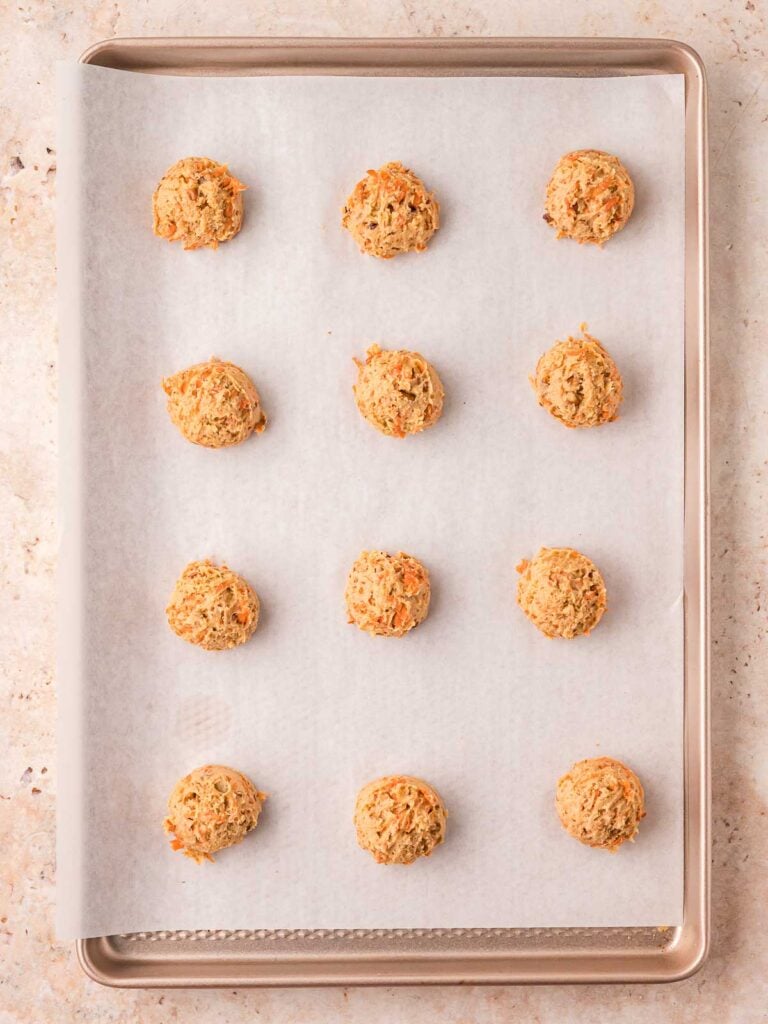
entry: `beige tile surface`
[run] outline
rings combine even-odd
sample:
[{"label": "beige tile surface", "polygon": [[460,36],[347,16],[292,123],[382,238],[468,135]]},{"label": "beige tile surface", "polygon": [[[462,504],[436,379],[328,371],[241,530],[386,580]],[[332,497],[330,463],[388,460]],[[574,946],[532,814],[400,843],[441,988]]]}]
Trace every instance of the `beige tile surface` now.
[{"label": "beige tile surface", "polygon": [[[768,113],[766,0],[693,3],[689,0],[518,0],[514,2],[315,0],[185,0],[8,0],[0,5],[0,747],[0,1024],[195,1020],[231,1024],[259,1019],[282,1024],[328,1021],[493,1022],[517,1019],[562,1024],[605,1018],[625,1022],[748,1022],[768,1020],[768,940],[764,926],[768,904],[768,708],[765,583],[768,519],[768,364],[766,334],[768,259]],[[71,950],[53,937],[54,861],[54,576],[56,545],[54,514],[56,379],[54,204],[56,165],[53,95],[54,60],[76,58],[88,44],[112,35],[609,35],[674,37],[692,43],[707,63],[711,89],[712,218],[713,541],[714,940],[711,958],[699,975],[678,985],[656,988],[349,990],[132,993],[99,989],[82,977]]]}]

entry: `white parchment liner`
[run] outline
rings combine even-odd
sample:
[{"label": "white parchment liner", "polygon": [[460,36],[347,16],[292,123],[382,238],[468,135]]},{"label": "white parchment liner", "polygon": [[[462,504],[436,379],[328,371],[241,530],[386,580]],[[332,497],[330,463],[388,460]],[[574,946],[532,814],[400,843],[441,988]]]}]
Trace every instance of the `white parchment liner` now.
[{"label": "white parchment liner", "polygon": [[[620,78],[167,78],[66,65],[61,70],[59,234],[62,346],[62,599],[60,676],[59,935],[69,937],[151,929],[672,925],[680,922],[682,897],[683,79],[679,75]],[[208,761],[230,763],[271,794],[255,835],[202,868],[171,851],[161,828],[168,793],[178,776]],[[427,253],[385,262],[362,257],[339,224],[341,204],[364,170],[400,158],[437,192],[444,222]],[[185,443],[166,418],[160,378],[212,354],[235,361],[254,377],[270,420],[266,433],[235,449],[213,452]],[[636,182],[638,206],[628,227],[601,251],[557,240],[542,220],[545,182],[561,153],[584,146],[620,154]],[[218,251],[186,252],[151,235],[151,193],[164,169],[185,154],[218,158],[248,185],[244,231]],[[390,771],[423,775],[442,793],[450,813],[447,841],[432,857],[408,868],[380,867],[356,846],[351,818],[357,788]],[[626,381],[621,420],[595,431],[568,431],[537,407],[527,379],[542,351],[585,321],[613,354]],[[620,757],[640,773],[649,810],[638,840],[613,856],[581,846],[562,831],[552,806],[555,782],[574,760],[602,753]],[[592,637],[571,642],[545,640],[514,605],[515,563],[543,545],[576,546],[595,560],[606,578],[610,609]],[[371,342],[418,349],[436,364],[447,390],[446,413],[435,429],[403,442],[380,436],[361,419],[352,400],[353,362]],[[252,642],[233,652],[207,653],[182,643],[167,627],[163,607],[184,564],[204,556],[225,561],[252,581],[262,600],[263,620]],[[430,567],[435,596],[428,621],[403,641],[373,639],[346,624],[342,598],[347,567],[366,546],[409,551]]]}]

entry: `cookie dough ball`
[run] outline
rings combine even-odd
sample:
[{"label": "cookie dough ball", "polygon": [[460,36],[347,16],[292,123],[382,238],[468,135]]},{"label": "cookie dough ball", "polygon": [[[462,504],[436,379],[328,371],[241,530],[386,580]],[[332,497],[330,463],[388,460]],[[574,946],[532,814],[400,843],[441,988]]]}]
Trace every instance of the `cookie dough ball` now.
[{"label": "cookie dough ball", "polygon": [[376,344],[367,349],[365,362],[355,361],[358,367],[358,377],[353,389],[358,409],[366,420],[382,433],[399,438],[425,430],[436,422],[442,413],[444,398],[442,383],[434,367],[419,353],[405,350],[383,350]]},{"label": "cookie dough ball", "polygon": [[589,634],[601,619],[606,608],[606,588],[600,572],[591,560],[572,548],[542,548],[532,561],[523,560],[516,568],[520,576],[517,589],[517,602],[529,619],[548,637],[572,638]]},{"label": "cookie dough ball", "polygon": [[429,856],[444,839],[447,813],[440,797],[425,781],[409,776],[386,776],[369,783],[358,793],[354,818],[358,844],[373,855],[378,864],[410,864],[420,856]]},{"label": "cookie dough ball", "polygon": [[171,843],[172,848],[180,851],[197,862],[213,861],[213,854],[224,848],[240,843],[248,833],[256,827],[266,795],[258,790],[246,776],[231,768],[220,765],[206,765],[193,771],[177,783],[168,799],[168,816],[164,822],[165,831],[175,836]]},{"label": "cookie dough ball", "polygon": [[166,610],[169,625],[178,637],[207,650],[222,650],[232,648],[246,642],[256,630],[259,618],[260,602],[254,590],[244,579],[224,565],[218,566],[206,560],[189,563],[178,579]]},{"label": "cookie dough ball", "polygon": [[425,250],[430,239],[439,226],[439,203],[418,177],[398,162],[389,162],[377,170],[368,170],[366,176],[358,182],[343,208],[342,224],[351,234],[361,251],[383,259],[389,259],[401,253]]},{"label": "cookie dough ball", "polygon": [[556,229],[558,238],[567,237],[578,241],[602,245],[627,223],[634,207],[634,187],[628,172],[616,156],[597,150],[580,150],[566,154],[558,162],[547,187],[544,219]]},{"label": "cookie dough ball", "polygon": [[171,420],[188,441],[210,448],[218,448],[239,444],[255,432],[262,433],[268,420],[260,404],[259,395],[253,383],[243,370],[234,364],[213,358],[207,362],[194,365],[163,380],[162,385],[168,398],[167,407]]},{"label": "cookie dough ball", "polygon": [[180,160],[169,169],[160,181],[153,195],[154,234],[170,241],[181,240],[186,251],[206,247],[216,249],[220,243],[230,240],[241,230],[243,216],[243,191],[247,187],[229,173],[226,166],[204,157],[189,157]]},{"label": "cookie dough ball", "polygon": [[401,637],[418,625],[426,618],[430,600],[430,581],[427,569],[415,558],[402,552],[392,555],[382,551],[363,551],[353,565],[348,576],[345,597],[349,621],[362,630],[376,636]]},{"label": "cookie dough ball", "polygon": [[608,756],[579,761],[558,781],[556,795],[556,809],[562,824],[569,834],[586,845],[615,852],[622,843],[633,838],[637,834],[640,820],[645,816],[643,787],[635,773],[620,762]]},{"label": "cookie dough ball", "polygon": [[618,409],[622,400],[623,384],[621,376],[613,360],[598,340],[585,332],[585,325],[581,326],[583,337],[559,341],[540,358],[531,381],[540,405],[569,428],[598,426],[618,419]]}]

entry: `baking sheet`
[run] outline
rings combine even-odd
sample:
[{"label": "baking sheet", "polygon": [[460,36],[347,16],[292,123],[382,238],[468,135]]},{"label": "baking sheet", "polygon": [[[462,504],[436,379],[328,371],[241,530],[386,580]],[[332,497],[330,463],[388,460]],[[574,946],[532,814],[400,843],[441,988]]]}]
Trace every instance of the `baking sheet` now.
[{"label": "baking sheet", "polygon": [[[63,703],[58,926],[63,937],[166,928],[500,927],[677,924],[682,914],[683,81],[681,75],[618,79],[162,79],[85,67],[63,67],[61,255],[78,265],[61,297],[68,373],[63,377],[65,549],[83,548],[66,576],[60,683]],[[271,795],[255,836],[201,868],[170,852],[159,826],[168,790],[178,776],[210,759],[238,766]],[[364,169],[401,157],[440,197],[444,224],[427,254],[383,263],[361,257],[338,225],[340,204]],[[635,177],[639,201],[630,226],[602,252],[555,241],[541,221],[542,189],[560,153],[586,144],[619,152]],[[187,253],[151,237],[149,200],[158,176],[177,158],[194,152],[223,159],[250,185],[244,231],[216,253]],[[242,364],[255,378],[271,421],[265,435],[237,449],[213,453],[186,445],[167,421],[159,378],[214,353]],[[425,776],[442,792],[450,811],[448,842],[431,858],[406,869],[381,869],[355,846],[351,817],[355,791],[373,775],[401,771]],[[627,383],[622,419],[602,431],[568,432],[536,407],[526,379],[541,352],[584,320],[615,356]],[[351,399],[352,357],[372,342],[417,347],[438,366],[449,394],[444,418],[434,430],[401,443],[376,435],[360,418]],[[573,760],[603,752],[635,767],[647,788],[649,814],[636,844],[611,857],[569,841],[551,808],[554,782]],[[576,545],[596,560],[607,580],[610,610],[592,637],[571,643],[546,642],[514,606],[515,563],[543,545]],[[223,559],[255,583],[265,612],[258,634],[244,649],[215,655],[186,646],[168,631],[162,612],[176,576],[189,559]],[[402,642],[371,639],[345,624],[342,595],[346,571],[361,548],[410,550],[430,566],[436,594],[428,622]]]}]

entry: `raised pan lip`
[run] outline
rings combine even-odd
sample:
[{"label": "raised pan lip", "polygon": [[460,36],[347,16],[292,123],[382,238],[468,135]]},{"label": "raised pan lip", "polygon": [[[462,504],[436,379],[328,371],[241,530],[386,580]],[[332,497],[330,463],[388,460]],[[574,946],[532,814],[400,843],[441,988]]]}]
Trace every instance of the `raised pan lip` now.
[{"label": "raised pan lip", "polygon": [[583,49],[599,51],[613,49],[622,46],[632,50],[653,47],[680,53],[691,60],[706,90],[706,72],[704,62],[697,50],[684,41],[658,37],[525,36],[454,36],[450,37],[394,36],[339,37],[335,36],[193,36],[117,36],[101,40],[87,47],[79,56],[77,63],[91,63],[94,56],[115,45],[129,45],[157,47],[182,43],[225,48],[232,45],[287,46],[302,46],[312,49],[325,47],[342,48],[356,46],[377,46],[395,49],[404,45],[418,49],[450,49],[456,46],[473,49],[501,48],[511,46],[521,49],[528,47],[535,49],[583,43]]}]

